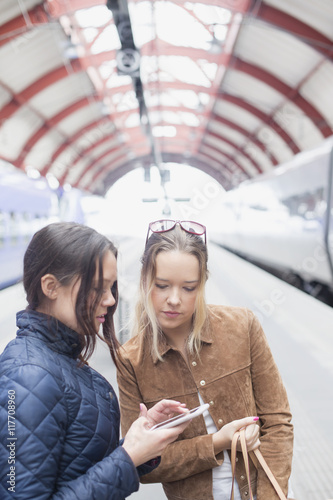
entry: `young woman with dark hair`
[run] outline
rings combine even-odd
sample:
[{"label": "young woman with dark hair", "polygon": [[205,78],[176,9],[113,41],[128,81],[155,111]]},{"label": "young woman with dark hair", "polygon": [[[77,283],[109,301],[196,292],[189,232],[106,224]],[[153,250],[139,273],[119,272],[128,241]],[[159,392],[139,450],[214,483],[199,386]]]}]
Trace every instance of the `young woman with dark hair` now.
[{"label": "young woman with dark hair", "polygon": [[[123,432],[127,430],[135,418],[137,406],[141,403],[152,406],[162,397],[181,400],[191,409],[204,402],[209,404],[209,411],[196,419],[186,428],[177,441],[169,445],[162,454],[161,466],[142,478],[142,483],[162,482],[168,500],[230,500],[232,477],[229,455],[233,434],[246,426],[246,439],[249,451],[259,447],[286,495],[291,467],[293,443],[293,429],[287,395],[264,333],[255,315],[246,308],[205,304],[205,286],[208,275],[207,263],[208,257],[205,241],[205,227],[196,222],[163,220],[150,223],[142,263],[139,295],[133,327],[133,337],[124,346],[118,374],[118,380]],[[257,500],[277,500],[277,495],[265,473],[251,462],[250,468],[251,484]],[[247,500],[250,495],[242,456],[239,452],[237,459],[235,500]]]},{"label": "young woman with dark hair", "polygon": [[116,395],[111,385],[98,373],[88,366],[87,360],[94,350],[98,336],[108,344],[114,363],[119,364],[119,345],[115,335],[113,320],[118,298],[117,285],[116,248],[106,237],[87,227],[73,223],[54,223],[36,232],[24,256],[24,284],[28,304],[26,309],[17,314],[18,333],[15,339],[9,343],[0,357],[0,499],[33,500],[122,500],[139,488],[139,476],[157,468],[161,451],[177,437],[187,424],[172,429],[153,431],[149,430],[151,426],[164,420],[172,414],[186,412],[185,405],[175,401],[162,400],[148,411],[144,405],[137,405],[137,418],[126,434],[123,442],[119,442],[119,408]]}]

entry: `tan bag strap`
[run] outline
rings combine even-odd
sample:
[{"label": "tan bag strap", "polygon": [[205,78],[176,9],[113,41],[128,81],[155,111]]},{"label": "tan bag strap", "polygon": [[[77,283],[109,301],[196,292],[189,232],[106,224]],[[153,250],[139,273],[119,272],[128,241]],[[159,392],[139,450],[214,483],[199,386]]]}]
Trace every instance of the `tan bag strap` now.
[{"label": "tan bag strap", "polygon": [[242,429],[234,434],[231,445],[231,455],[232,477],[232,487],[230,500],[234,500],[234,485],[236,462],[236,449],[238,438],[240,438],[241,446],[245,465],[246,473],[249,489],[250,499],[253,500],[253,496],[251,487],[250,474],[248,455],[250,455],[251,459],[257,467],[257,462],[259,462],[276,491],[280,499],[281,500],[287,500],[287,499],[264,458],[259,449],[254,450],[249,452],[247,450],[245,434],[245,429]]},{"label": "tan bag strap", "polygon": [[250,499],[253,500],[253,496],[251,487],[250,474],[249,462],[247,449],[245,436],[245,432],[237,431],[234,435],[232,440],[231,449],[231,455],[232,477],[232,487],[230,500],[234,500],[234,482],[235,478],[236,458],[236,449],[238,438],[240,438],[241,446],[244,459],[246,474],[249,487]]},{"label": "tan bag strap", "polygon": [[263,456],[259,449],[257,449],[250,452],[249,451],[250,457],[253,453],[254,454],[256,458],[257,458],[261,465],[276,491],[278,495],[281,500],[287,500],[287,499],[273,474]]}]

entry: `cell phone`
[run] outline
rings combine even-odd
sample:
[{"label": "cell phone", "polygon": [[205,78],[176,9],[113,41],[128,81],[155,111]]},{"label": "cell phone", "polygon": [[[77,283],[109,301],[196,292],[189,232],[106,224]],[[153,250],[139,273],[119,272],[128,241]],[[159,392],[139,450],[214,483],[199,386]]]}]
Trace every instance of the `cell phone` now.
[{"label": "cell phone", "polygon": [[204,404],[190,410],[189,413],[178,415],[172,418],[160,423],[153,426],[150,430],[154,430],[157,429],[159,430],[173,427],[192,419],[200,415],[205,412],[209,408],[209,404]]}]

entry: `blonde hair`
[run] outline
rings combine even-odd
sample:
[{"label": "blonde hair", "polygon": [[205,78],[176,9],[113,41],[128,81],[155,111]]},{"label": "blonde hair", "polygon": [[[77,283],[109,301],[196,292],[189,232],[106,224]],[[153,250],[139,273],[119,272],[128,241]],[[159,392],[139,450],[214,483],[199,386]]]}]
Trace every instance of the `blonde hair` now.
[{"label": "blonde hair", "polygon": [[141,259],[142,265],[140,280],[139,295],[135,310],[135,316],[132,328],[132,335],[138,335],[145,339],[149,344],[151,349],[151,354],[163,361],[158,348],[160,338],[163,334],[158,324],[151,298],[154,282],[156,275],[156,260],[158,253],[176,251],[193,255],[198,259],[199,265],[199,280],[192,329],[188,341],[188,346],[189,352],[199,354],[201,343],[201,332],[207,320],[207,307],[205,299],[205,286],[208,276],[207,262],[208,258],[207,247],[200,236],[187,233],[178,226],[170,231],[161,233],[153,233],[150,237],[146,245],[144,253]]}]

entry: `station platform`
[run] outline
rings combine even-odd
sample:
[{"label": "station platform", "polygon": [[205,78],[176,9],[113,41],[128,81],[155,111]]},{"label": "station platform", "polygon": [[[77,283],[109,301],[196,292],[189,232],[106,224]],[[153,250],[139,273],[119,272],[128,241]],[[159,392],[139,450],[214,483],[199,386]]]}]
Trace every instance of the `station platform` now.
[{"label": "station platform", "polygon": [[[209,244],[209,277],[206,296],[208,303],[233,305],[251,308],[261,321],[287,390],[292,412],[295,435],[293,470],[291,479],[295,500],[333,500],[333,428],[332,424],[333,404],[333,309],[287,284],[275,277],[213,244]],[[129,336],[127,325],[135,301],[139,272],[139,260],[145,243],[141,240],[119,239],[118,275],[120,299],[116,322],[120,340],[124,342]],[[20,284],[0,292],[0,353],[15,333],[15,312],[25,307],[25,296]],[[96,368],[117,389],[115,370],[106,347],[100,342],[89,364]],[[130,496],[131,500],[166,500],[161,484],[140,485],[140,490]]]}]

